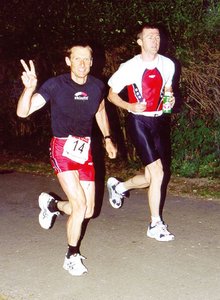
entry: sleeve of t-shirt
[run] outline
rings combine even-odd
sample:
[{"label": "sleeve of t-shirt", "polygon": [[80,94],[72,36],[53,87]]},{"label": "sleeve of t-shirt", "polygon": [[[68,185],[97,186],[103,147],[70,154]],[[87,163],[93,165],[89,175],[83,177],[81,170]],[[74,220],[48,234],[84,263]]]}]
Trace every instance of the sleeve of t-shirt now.
[{"label": "sleeve of t-shirt", "polygon": [[106,86],[102,81],[101,83],[101,92],[102,90],[101,102],[107,95],[107,91]]},{"label": "sleeve of t-shirt", "polygon": [[100,79],[95,78],[95,81],[97,86],[99,90],[100,102],[107,96],[107,93],[106,86],[103,81],[99,80]]},{"label": "sleeve of t-shirt", "polygon": [[121,64],[117,71],[112,75],[108,81],[108,85],[112,88],[113,92],[117,93],[117,94],[121,92],[125,86],[127,86],[129,83],[129,75],[128,64],[124,63],[122,64]]},{"label": "sleeve of t-shirt", "polygon": [[44,98],[46,102],[49,102],[51,98],[51,93],[53,85],[53,83],[52,79],[48,79],[45,83],[43,83],[37,91],[37,93],[41,95]]},{"label": "sleeve of t-shirt", "polygon": [[169,60],[169,69],[168,67],[169,72],[167,77],[166,80],[165,87],[169,88],[170,87],[172,86],[172,83],[175,70],[175,66],[173,62],[174,61]]}]

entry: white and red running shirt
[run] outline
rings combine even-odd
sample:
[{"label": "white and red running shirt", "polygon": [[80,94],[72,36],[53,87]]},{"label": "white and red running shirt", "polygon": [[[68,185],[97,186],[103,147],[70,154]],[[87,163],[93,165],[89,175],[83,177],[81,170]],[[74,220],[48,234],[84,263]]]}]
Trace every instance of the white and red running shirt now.
[{"label": "white and red running shirt", "polygon": [[162,99],[164,90],[164,86],[168,88],[172,86],[172,81],[175,69],[174,63],[168,58],[159,54],[157,56],[154,61],[148,62],[142,61],[141,54],[135,56],[131,59],[126,62],[121,64],[119,68],[111,77],[108,82],[109,85],[116,94],[120,93],[124,87],[127,87],[128,93],[129,103],[144,102],[148,103],[146,109],[143,113],[138,113],[140,114],[150,116],[154,114],[160,112],[162,115]]}]

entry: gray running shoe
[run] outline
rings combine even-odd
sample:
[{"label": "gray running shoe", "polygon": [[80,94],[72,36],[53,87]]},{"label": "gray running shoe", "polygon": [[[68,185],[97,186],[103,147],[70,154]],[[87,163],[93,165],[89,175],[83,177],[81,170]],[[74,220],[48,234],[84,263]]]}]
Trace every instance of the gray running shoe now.
[{"label": "gray running shoe", "polygon": [[147,231],[147,235],[148,237],[156,239],[158,241],[171,241],[175,239],[174,235],[170,233],[167,229],[167,225],[160,221],[161,222],[157,222],[155,226],[151,226],[151,224],[149,224]]},{"label": "gray running shoe", "polygon": [[39,222],[41,227],[45,229],[51,229],[56,219],[56,217],[60,215],[60,213],[59,211],[53,212],[51,212],[48,208],[51,202],[56,200],[49,194],[42,192],[44,193],[41,193],[38,200],[41,211],[39,215]]},{"label": "gray running shoe", "polygon": [[81,254],[77,254],[75,255],[71,255],[70,258],[65,257],[64,264],[63,263],[63,268],[68,271],[71,275],[76,276],[80,276],[88,272],[87,268],[83,265],[82,260],[83,259],[85,259],[86,258],[80,255]]},{"label": "gray running shoe", "polygon": [[116,191],[116,186],[121,182],[116,179],[117,178],[111,177],[107,180],[107,186],[109,194],[109,201],[112,207],[116,209],[120,208],[122,206],[125,195],[126,197],[125,193],[123,193],[121,194]]}]

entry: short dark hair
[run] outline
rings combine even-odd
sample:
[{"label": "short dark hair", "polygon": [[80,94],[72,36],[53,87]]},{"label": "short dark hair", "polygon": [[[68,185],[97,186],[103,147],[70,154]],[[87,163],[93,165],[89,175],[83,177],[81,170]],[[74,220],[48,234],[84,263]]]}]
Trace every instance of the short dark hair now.
[{"label": "short dark hair", "polygon": [[66,57],[70,57],[71,53],[71,49],[74,47],[81,47],[85,48],[88,47],[91,53],[91,57],[93,53],[93,50],[89,42],[87,41],[80,40],[76,40],[72,42],[67,46],[66,46],[64,50],[64,54]]},{"label": "short dark hair", "polygon": [[146,23],[142,25],[141,26],[138,30],[137,33],[137,39],[140,39],[141,37],[141,35],[144,29],[158,29],[160,32],[160,28],[159,25],[155,24]]}]

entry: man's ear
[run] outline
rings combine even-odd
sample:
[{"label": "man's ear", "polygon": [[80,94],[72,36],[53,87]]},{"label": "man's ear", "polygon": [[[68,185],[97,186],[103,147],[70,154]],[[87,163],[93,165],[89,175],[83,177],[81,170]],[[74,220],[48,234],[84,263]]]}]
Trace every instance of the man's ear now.
[{"label": "man's ear", "polygon": [[143,44],[141,39],[140,38],[137,40],[137,44],[140,46],[142,46],[142,44]]},{"label": "man's ear", "polygon": [[67,66],[71,66],[71,63],[69,57],[65,57],[65,61],[67,65]]}]

